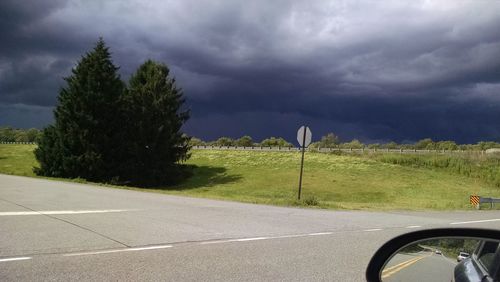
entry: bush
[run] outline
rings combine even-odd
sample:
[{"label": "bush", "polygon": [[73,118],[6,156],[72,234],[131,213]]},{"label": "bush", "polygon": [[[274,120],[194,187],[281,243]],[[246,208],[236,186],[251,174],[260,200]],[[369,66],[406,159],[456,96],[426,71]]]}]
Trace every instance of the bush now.
[{"label": "bush", "polygon": [[221,137],[214,142],[211,143],[215,146],[233,146],[235,145],[235,141],[232,139],[228,137]]},{"label": "bush", "polygon": [[315,144],[315,147],[324,148],[335,148],[340,142],[339,137],[337,136],[333,133],[328,133],[328,134],[322,137],[321,137],[320,141]]},{"label": "bush", "polygon": [[253,145],[253,141],[251,137],[247,135],[236,140],[235,143],[236,146],[245,147],[252,147]]},{"label": "bush", "polygon": [[41,134],[41,131],[37,129],[33,128],[27,130],[21,129],[14,129],[10,127],[1,127],[0,130],[0,142],[37,142],[37,141]]},{"label": "bush", "polygon": [[385,149],[399,149],[400,147],[401,146],[394,142],[388,142],[390,143],[383,144],[381,147]]},{"label": "bush", "polygon": [[318,206],[319,204],[319,203],[318,199],[314,196],[307,196],[303,201],[305,205],[310,206]]},{"label": "bush", "polygon": [[341,144],[340,146],[341,148],[352,149],[360,149],[364,147],[364,144],[359,141],[360,140],[355,139],[350,142]]},{"label": "bush", "polygon": [[258,145],[265,147],[293,147],[293,145],[284,139],[280,137],[276,138],[277,137],[271,137],[260,141],[262,142]]},{"label": "bush", "polygon": [[189,140],[189,145],[192,146],[202,146],[206,145],[206,143],[200,139],[195,137],[191,137],[190,142]]}]

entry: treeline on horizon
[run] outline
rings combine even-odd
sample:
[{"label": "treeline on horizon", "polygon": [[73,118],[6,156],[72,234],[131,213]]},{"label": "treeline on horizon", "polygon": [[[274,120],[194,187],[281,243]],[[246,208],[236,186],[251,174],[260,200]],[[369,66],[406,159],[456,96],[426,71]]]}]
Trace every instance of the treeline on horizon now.
[{"label": "treeline on horizon", "polygon": [[41,134],[41,130],[35,128],[25,129],[17,129],[10,127],[0,127],[0,142],[24,142],[35,143],[40,138]]},{"label": "treeline on horizon", "polygon": [[[339,137],[332,133],[329,133],[316,142],[311,143],[310,147],[315,148],[330,148],[359,149],[363,148],[374,149],[406,149],[429,150],[486,150],[492,148],[500,148],[500,142],[486,141],[481,141],[474,144],[458,144],[454,141],[434,141],[430,138],[426,138],[414,143],[405,143],[401,144],[392,141],[387,143],[374,143],[366,144],[356,139],[346,142],[341,142]],[[260,142],[256,142],[249,136],[247,135],[237,139],[233,139],[229,137],[221,137],[216,140],[210,141],[204,141],[199,138],[192,137],[190,141],[190,146],[227,146],[250,147],[295,147],[295,145],[280,137],[272,137],[264,139]],[[25,142],[36,143],[41,134],[41,130],[35,128],[25,129],[18,129],[10,127],[0,127],[0,142]]]},{"label": "treeline on horizon", "polygon": [[[329,133],[321,138],[319,141],[311,143],[309,147],[314,148],[331,148],[354,149],[360,149],[364,148],[373,149],[405,149],[428,150],[445,150],[449,151],[458,150],[486,150],[492,148],[500,148],[500,143],[491,141],[481,141],[474,144],[458,144],[454,141],[447,140],[441,141],[435,141],[430,138],[426,138],[413,143],[406,143],[400,144],[393,141],[386,143],[374,143],[366,144],[356,139],[346,142],[342,142],[340,138],[333,133]],[[191,137],[190,146],[226,146],[249,147],[295,147],[295,145],[280,137],[272,137],[264,139],[260,142],[254,142],[251,136],[246,135],[235,140],[229,137],[221,137],[216,140],[210,141],[204,141],[195,137]]]}]

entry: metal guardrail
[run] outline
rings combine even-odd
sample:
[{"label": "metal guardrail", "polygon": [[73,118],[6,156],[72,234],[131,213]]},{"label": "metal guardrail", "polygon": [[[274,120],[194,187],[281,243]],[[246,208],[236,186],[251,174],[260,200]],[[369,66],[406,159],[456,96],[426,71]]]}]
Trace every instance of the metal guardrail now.
[{"label": "metal guardrail", "polygon": [[300,151],[300,148],[293,147],[265,146],[254,146],[250,147],[240,146],[210,146],[206,145],[208,146],[192,146],[192,149],[207,150],[227,150],[248,151],[293,151],[297,152]]},{"label": "metal guardrail", "polygon": [[[428,150],[406,149],[384,149],[362,148],[306,148],[306,151],[319,152],[325,153],[332,152],[361,153],[382,153],[384,152],[389,153],[412,154],[423,154],[432,153],[437,154],[458,153],[481,154],[489,153],[485,150],[480,151],[468,150]],[[217,150],[262,151],[284,151],[297,152],[301,149],[296,147],[260,146],[254,146],[250,147],[240,146],[211,146],[208,145],[204,146],[192,146],[192,149],[207,150]],[[36,142],[0,142],[0,144],[17,144],[36,145]]]},{"label": "metal guardrail", "polygon": [[2,142],[4,141],[0,142],[0,144],[20,144],[31,145],[35,145],[38,143],[32,142]]},{"label": "metal guardrail", "polygon": [[[440,154],[451,153],[469,153],[484,154],[485,151],[478,151],[456,150],[427,150],[405,149],[381,149],[359,148],[306,148],[306,151],[321,152],[325,153],[332,152],[362,153],[375,152],[381,152],[379,153],[387,152],[405,154],[417,154],[436,153]],[[192,146],[192,149],[199,150],[217,150],[260,151],[290,151],[297,152],[301,149],[296,147],[258,146],[249,147],[237,146],[214,146],[204,145],[202,146]]]},{"label": "metal guardrail", "polygon": [[480,196],[480,201],[481,205],[483,203],[490,203],[490,207],[493,208],[495,202],[496,203],[500,203],[500,199],[498,198],[481,197]]},{"label": "metal guardrail", "polygon": [[470,198],[470,204],[474,206],[475,206],[475,208],[479,210],[480,208],[480,204],[489,203],[490,203],[490,207],[493,208],[495,202],[496,203],[500,203],[500,198],[483,197],[476,195],[471,195]]}]

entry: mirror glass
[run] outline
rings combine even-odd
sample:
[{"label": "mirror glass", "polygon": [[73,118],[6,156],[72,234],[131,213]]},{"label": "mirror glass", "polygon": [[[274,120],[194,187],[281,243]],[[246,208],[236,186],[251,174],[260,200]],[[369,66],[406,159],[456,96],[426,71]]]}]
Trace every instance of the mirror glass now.
[{"label": "mirror glass", "polygon": [[499,268],[500,260],[500,241],[484,240],[476,238],[450,238],[431,239],[414,243],[399,250],[385,265],[380,275],[382,281],[481,281],[485,276],[490,277],[496,273]]}]

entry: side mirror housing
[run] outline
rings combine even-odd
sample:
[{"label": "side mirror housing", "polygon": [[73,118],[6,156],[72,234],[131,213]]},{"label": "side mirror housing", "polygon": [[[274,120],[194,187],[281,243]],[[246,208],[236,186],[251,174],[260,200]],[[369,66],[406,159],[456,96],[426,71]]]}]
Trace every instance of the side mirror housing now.
[{"label": "side mirror housing", "polygon": [[[483,260],[488,262],[488,266],[483,268],[485,273],[469,274],[465,275],[477,275],[481,277],[489,276],[494,281],[500,277],[500,230],[465,228],[440,228],[415,231],[401,235],[390,240],[377,250],[368,265],[366,272],[366,281],[375,282],[389,280],[395,277],[400,281],[412,281],[408,279],[414,277],[413,281],[420,281],[425,278],[419,274],[428,271],[430,265],[434,267],[442,261],[448,267],[443,272],[444,277],[448,277],[447,281],[461,275],[460,270],[469,267],[465,264],[476,264],[475,260],[480,261],[483,253],[487,251],[487,246],[490,250],[488,254],[482,256]],[[468,250],[461,249],[466,245]],[[412,271],[408,271],[411,267]]]}]

